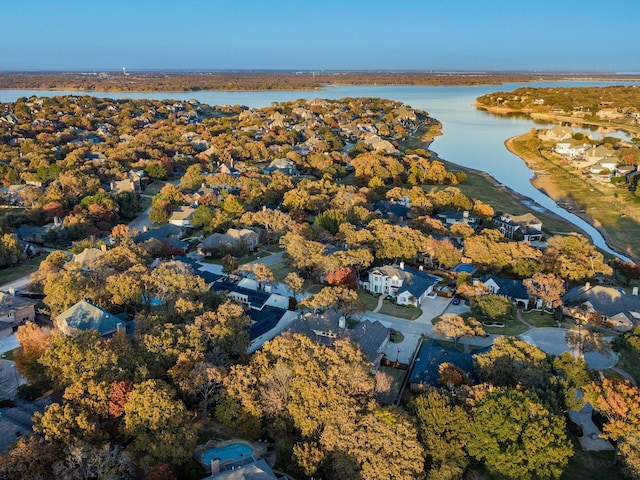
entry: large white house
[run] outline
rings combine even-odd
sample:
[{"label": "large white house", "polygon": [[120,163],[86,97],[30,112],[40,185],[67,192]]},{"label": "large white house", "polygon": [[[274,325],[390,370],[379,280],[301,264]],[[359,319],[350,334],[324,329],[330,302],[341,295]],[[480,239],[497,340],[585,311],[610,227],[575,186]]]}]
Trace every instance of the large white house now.
[{"label": "large white house", "polygon": [[428,295],[432,293],[434,285],[440,281],[440,278],[426,273],[421,270],[416,270],[405,266],[403,261],[398,265],[391,265],[372,268],[369,272],[368,277],[368,281],[362,282],[362,287],[374,294],[383,294],[396,299],[396,303],[400,305],[412,305],[419,307]]}]

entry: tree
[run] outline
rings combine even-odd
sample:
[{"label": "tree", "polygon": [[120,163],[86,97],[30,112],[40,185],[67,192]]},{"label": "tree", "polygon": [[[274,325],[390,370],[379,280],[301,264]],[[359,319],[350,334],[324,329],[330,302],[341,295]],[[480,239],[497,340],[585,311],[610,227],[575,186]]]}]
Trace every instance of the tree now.
[{"label": "tree", "polygon": [[129,456],[121,447],[108,444],[98,447],[85,443],[70,446],[66,450],[64,460],[58,462],[52,467],[56,477],[71,480],[87,480],[91,479],[120,480],[135,479],[135,468]]},{"label": "tree", "polygon": [[148,380],[135,386],[129,397],[124,409],[124,422],[122,433],[126,435],[129,441],[127,449],[130,454],[143,469],[147,469],[160,461],[166,461],[170,463],[178,463],[190,458],[195,447],[196,435],[183,403],[175,398],[174,391],[162,381],[154,380]]},{"label": "tree", "polygon": [[605,264],[603,255],[597,251],[594,245],[590,243],[587,238],[580,236],[553,236],[548,241],[548,247],[545,251],[543,259],[547,271],[554,273],[564,279],[572,281],[577,281],[586,278],[594,277],[598,272],[609,276],[612,272],[612,268]]},{"label": "tree", "polygon": [[265,286],[272,286],[277,284],[277,281],[274,276],[272,271],[268,266],[261,263],[254,263],[250,264],[245,264],[240,270],[245,271],[252,272],[259,284],[259,290]]},{"label": "tree", "polygon": [[611,350],[611,344],[598,332],[592,332],[581,325],[567,330],[565,334],[565,340],[570,349],[573,354],[582,359],[586,353],[597,352],[607,356]]},{"label": "tree", "polygon": [[21,438],[6,452],[0,456],[0,478],[4,480],[22,479],[39,480],[54,480],[53,465],[59,456],[59,451],[53,446],[37,435],[29,435]]},{"label": "tree", "polygon": [[343,287],[323,287],[321,291],[314,295],[306,298],[299,305],[312,310],[319,309],[325,310],[330,309],[335,310],[346,316],[357,316],[366,310],[366,305],[360,299],[356,291]]},{"label": "tree", "polygon": [[529,295],[536,298],[543,300],[541,315],[545,313],[545,307],[548,305],[553,308],[557,307],[562,303],[561,298],[565,292],[564,283],[561,279],[552,274],[547,274],[537,273],[531,278],[523,281]]},{"label": "tree", "polygon": [[583,388],[585,397],[593,406],[597,410],[609,420],[603,427],[602,436],[616,442],[617,446],[616,454],[628,455],[629,460],[626,464],[626,468],[632,471],[636,478],[640,473],[637,462],[640,421],[640,390],[628,381],[604,377],[600,383],[593,382]]},{"label": "tree", "polygon": [[238,266],[237,262],[233,257],[232,255],[228,254],[221,259],[221,260],[223,271],[224,273],[229,274],[227,275],[232,274],[238,270]]},{"label": "tree", "polygon": [[330,285],[335,286],[342,286],[348,288],[352,290],[356,290],[358,286],[356,277],[355,273],[353,269],[348,267],[343,267],[327,275],[327,280]]},{"label": "tree", "polygon": [[208,411],[209,401],[217,391],[221,388],[223,379],[225,372],[223,368],[206,361],[203,354],[199,353],[195,354],[183,353],[178,358],[177,364],[169,371],[169,375],[173,378],[174,382],[181,391],[192,397],[199,399],[202,403],[203,418],[207,424],[208,420]]},{"label": "tree", "polygon": [[559,478],[573,453],[573,448],[566,435],[566,424],[563,418],[550,412],[530,393],[516,390],[500,389],[490,393],[480,402],[471,425],[468,447],[469,455],[484,462],[490,474],[522,479],[541,478]]},{"label": "tree", "polygon": [[304,291],[304,279],[295,272],[290,272],[284,279],[284,283],[286,284],[288,289],[294,297],[300,294]]},{"label": "tree", "polygon": [[441,316],[441,320],[434,327],[433,332],[435,335],[447,338],[453,339],[454,344],[457,348],[457,343],[460,338],[479,336],[484,335],[484,330],[480,322],[473,318],[472,317],[465,319],[456,314],[446,313]]},{"label": "tree", "polygon": [[472,312],[477,315],[483,315],[492,319],[494,319],[506,316],[512,310],[512,303],[510,299],[500,295],[490,294],[488,295],[483,295],[474,297],[471,302],[471,306]]},{"label": "tree", "polygon": [[14,358],[16,367],[22,376],[32,382],[38,382],[44,378],[44,367],[39,360],[51,343],[56,332],[46,327],[40,327],[32,322],[28,322],[21,326],[19,326],[16,335],[21,347],[14,351]]},{"label": "tree", "polygon": [[211,224],[213,217],[213,213],[211,208],[205,205],[199,205],[195,210],[192,217],[191,222],[190,222],[193,228],[199,228],[203,227],[208,228]]},{"label": "tree", "polygon": [[267,208],[261,210],[252,214],[246,213],[242,218],[242,222],[248,225],[262,225],[267,231],[267,244],[270,245],[270,240],[272,235],[282,231],[289,227],[293,222],[289,214],[277,209],[272,210]]},{"label": "tree", "polygon": [[428,479],[459,479],[469,463],[466,447],[470,434],[470,426],[471,420],[468,414],[462,407],[454,405],[451,396],[439,390],[432,390],[416,398],[412,406],[417,417],[419,438],[425,448],[429,465]]}]

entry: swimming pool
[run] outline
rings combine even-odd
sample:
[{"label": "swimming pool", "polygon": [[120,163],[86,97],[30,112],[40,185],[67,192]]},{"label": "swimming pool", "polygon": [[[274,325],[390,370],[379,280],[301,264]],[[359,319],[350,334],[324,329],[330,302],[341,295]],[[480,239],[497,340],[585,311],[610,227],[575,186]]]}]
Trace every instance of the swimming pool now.
[{"label": "swimming pool", "polygon": [[242,443],[237,443],[226,446],[210,449],[204,452],[203,457],[203,463],[206,465],[210,464],[212,459],[219,458],[221,464],[229,460],[236,461],[245,459],[253,456],[254,452],[253,448],[246,444]]}]

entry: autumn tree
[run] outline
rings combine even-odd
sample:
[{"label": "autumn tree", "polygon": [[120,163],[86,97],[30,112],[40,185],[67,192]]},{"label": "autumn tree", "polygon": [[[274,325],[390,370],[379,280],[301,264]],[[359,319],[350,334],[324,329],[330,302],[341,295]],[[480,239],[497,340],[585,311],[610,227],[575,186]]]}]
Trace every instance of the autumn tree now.
[{"label": "autumn tree", "polygon": [[553,308],[557,307],[562,303],[561,298],[565,292],[564,283],[561,279],[552,274],[545,274],[539,273],[530,278],[523,281],[528,293],[531,297],[537,298],[543,300],[541,314],[544,314],[546,305],[548,305]]},{"label": "autumn tree", "polygon": [[335,286],[341,286],[353,290],[357,290],[357,281],[355,273],[353,269],[348,267],[343,267],[327,275],[327,280],[330,285]]},{"label": "autumn tree", "polygon": [[575,281],[593,277],[599,273],[606,275],[610,275],[612,271],[611,267],[604,263],[604,258],[602,254],[596,250],[595,246],[589,242],[587,238],[580,236],[553,236],[548,241],[548,247],[545,251],[543,261],[546,270],[557,275],[566,280]]},{"label": "autumn tree", "polygon": [[304,279],[295,272],[291,272],[284,278],[284,282],[290,292],[294,297],[301,294],[304,290]]},{"label": "autumn tree", "polygon": [[337,311],[346,316],[357,316],[366,310],[366,306],[359,298],[356,291],[340,286],[338,287],[324,287],[321,291],[316,294],[306,298],[300,303],[301,307],[314,310],[317,309],[325,310],[332,309]]},{"label": "autumn tree", "polygon": [[18,328],[16,336],[21,346],[14,351],[14,359],[16,367],[23,377],[27,379],[31,382],[37,382],[44,379],[44,366],[38,361],[46,351],[56,333],[48,327],[40,327],[32,322],[28,322]]},{"label": "autumn tree", "polygon": [[446,313],[441,316],[441,320],[436,324],[433,330],[434,335],[454,340],[454,346],[457,346],[457,342],[462,338],[470,338],[484,335],[484,329],[482,328],[482,324],[472,317],[464,319],[458,315],[450,313]]},{"label": "autumn tree", "polygon": [[617,443],[616,455],[620,453],[626,470],[632,473],[631,478],[637,478],[640,474],[637,460],[640,423],[640,391],[627,380],[613,379],[604,376],[601,382],[593,382],[583,388],[587,400],[603,415],[608,418],[608,422],[603,426],[603,436]]},{"label": "autumn tree", "polygon": [[541,478],[559,478],[573,453],[573,448],[566,435],[566,424],[563,418],[552,413],[540,403],[534,395],[524,391],[499,389],[488,394],[477,407],[471,427],[468,445],[469,454],[478,460],[483,461],[490,474],[522,479]]},{"label": "autumn tree", "polygon": [[91,478],[117,479],[122,480],[135,479],[136,470],[131,458],[120,446],[107,444],[99,447],[84,443],[69,446],[65,452],[65,458],[55,464],[52,469],[56,477],[72,480],[85,480]]}]

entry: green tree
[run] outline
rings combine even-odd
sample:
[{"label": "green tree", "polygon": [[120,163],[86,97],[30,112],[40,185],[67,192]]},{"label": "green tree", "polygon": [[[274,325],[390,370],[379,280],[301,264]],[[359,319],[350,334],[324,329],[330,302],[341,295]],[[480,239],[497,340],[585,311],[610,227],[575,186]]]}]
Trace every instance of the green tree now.
[{"label": "green tree", "polygon": [[191,457],[196,444],[196,434],[189,420],[187,411],[183,403],[175,398],[175,393],[170,387],[161,381],[155,380],[148,380],[135,386],[124,407],[124,424],[121,432],[128,437],[128,443],[127,450],[142,469],[148,469],[153,465],[161,461],[172,463],[179,463]]},{"label": "green tree", "polygon": [[323,287],[321,291],[310,297],[305,298],[300,304],[301,307],[315,310],[316,309],[326,310],[331,309],[335,310],[346,316],[357,316],[366,310],[366,306],[359,298],[356,291],[343,287]]},{"label": "green tree", "polygon": [[511,311],[513,307],[510,299],[500,295],[490,294],[488,295],[483,295],[473,298],[471,302],[471,308],[473,313],[479,316],[485,316],[491,319],[495,319],[507,316]]},{"label": "green tree", "polygon": [[523,391],[501,389],[490,393],[481,401],[476,410],[471,428],[468,445],[469,454],[476,459],[484,462],[489,474],[521,479],[542,478],[559,478],[573,453],[573,448],[566,435],[566,424],[563,418],[552,413],[545,408],[534,395]]},{"label": "green tree", "polygon": [[470,418],[468,414],[462,407],[454,405],[451,397],[443,391],[437,390],[432,390],[416,398],[413,405],[418,424],[418,434],[427,454],[428,474],[429,479],[457,479],[463,474],[469,463],[466,447],[470,434]]}]

